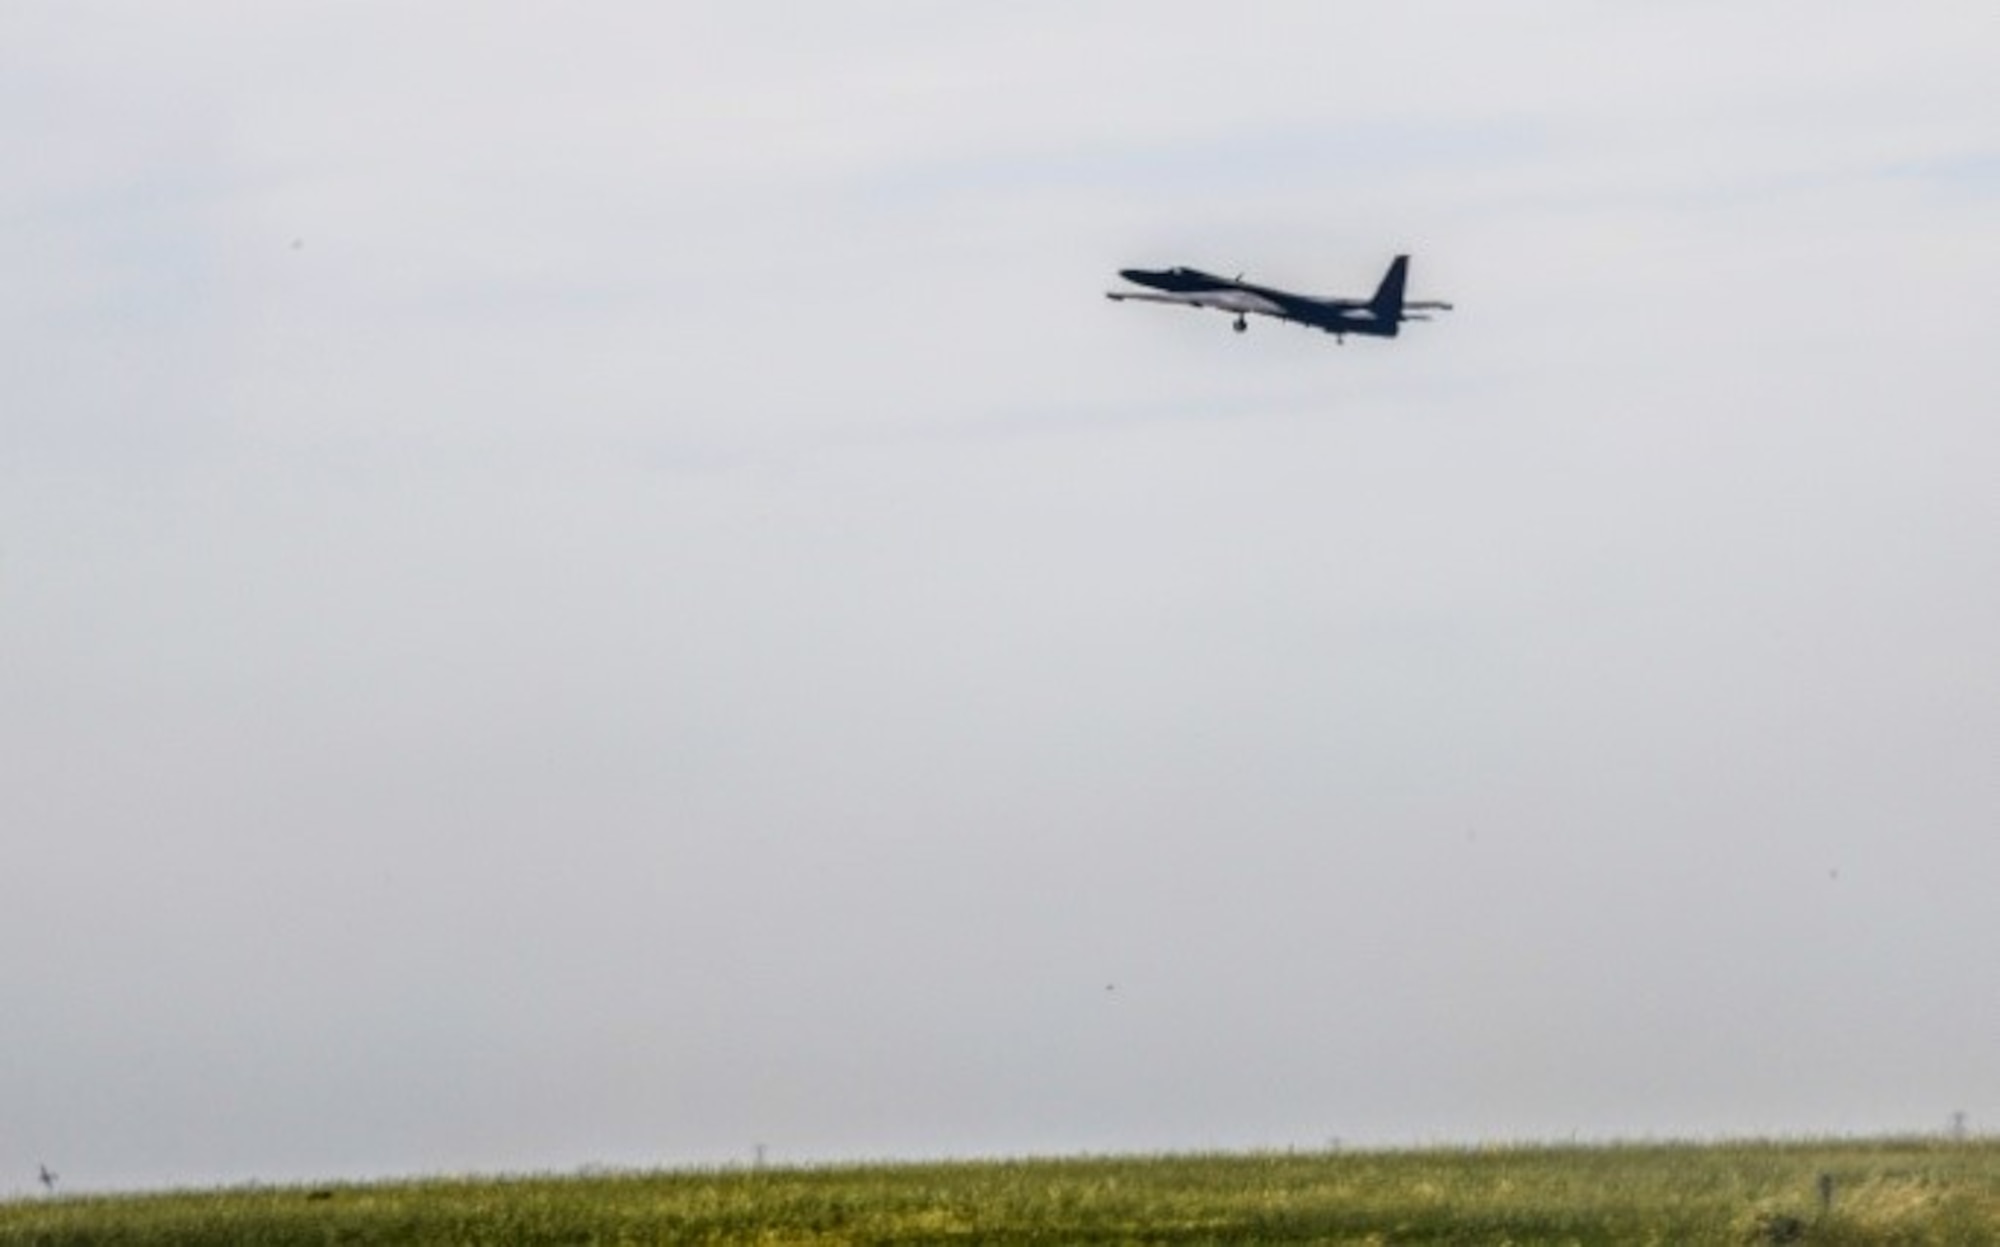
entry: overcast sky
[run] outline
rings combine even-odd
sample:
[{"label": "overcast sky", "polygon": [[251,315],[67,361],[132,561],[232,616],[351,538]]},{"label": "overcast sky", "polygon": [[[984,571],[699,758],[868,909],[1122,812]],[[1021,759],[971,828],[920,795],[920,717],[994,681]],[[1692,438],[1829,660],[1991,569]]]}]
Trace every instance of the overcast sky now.
[{"label": "overcast sky", "polygon": [[[72,1189],[475,1171],[887,1157],[1942,1129],[2000,1127],[2000,364],[2000,91],[1990,3],[1756,3],[593,4],[16,0],[0,10],[0,1191],[27,1194],[44,1162]],[[1411,294],[1459,307],[1386,343],[1102,298],[1120,266],[1190,264],[1304,290],[1365,295],[1397,251],[1413,254]]]}]

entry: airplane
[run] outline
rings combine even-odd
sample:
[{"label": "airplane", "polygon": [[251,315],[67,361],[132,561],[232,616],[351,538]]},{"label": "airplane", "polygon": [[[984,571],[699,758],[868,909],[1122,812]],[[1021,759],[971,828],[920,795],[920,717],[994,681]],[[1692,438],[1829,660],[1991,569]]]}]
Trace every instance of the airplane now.
[{"label": "airplane", "polygon": [[1452,310],[1452,303],[1439,301],[1408,301],[1404,298],[1409,256],[1397,255],[1371,297],[1365,300],[1308,296],[1229,278],[1224,278],[1183,266],[1164,270],[1120,269],[1121,278],[1162,293],[1111,290],[1106,296],[1115,301],[1135,300],[1213,308],[1235,313],[1233,327],[1238,334],[1248,329],[1247,314],[1265,315],[1332,333],[1342,344],[1346,334],[1395,338],[1402,322],[1432,319],[1420,312]]}]

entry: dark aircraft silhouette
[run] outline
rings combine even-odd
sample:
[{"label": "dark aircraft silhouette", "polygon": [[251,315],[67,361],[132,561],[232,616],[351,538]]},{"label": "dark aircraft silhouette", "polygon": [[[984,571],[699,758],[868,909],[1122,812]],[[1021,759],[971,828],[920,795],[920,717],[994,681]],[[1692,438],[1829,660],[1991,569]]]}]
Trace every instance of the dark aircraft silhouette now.
[{"label": "dark aircraft silhouette", "polygon": [[1366,300],[1308,296],[1181,267],[1164,270],[1124,269],[1119,276],[1157,292],[1107,291],[1107,297],[1116,301],[1137,300],[1211,308],[1235,313],[1233,327],[1239,333],[1248,329],[1247,314],[1265,315],[1333,333],[1340,342],[1348,334],[1395,338],[1402,322],[1431,318],[1408,313],[1452,309],[1449,302],[1404,300],[1409,256],[1397,255],[1372,296]]}]

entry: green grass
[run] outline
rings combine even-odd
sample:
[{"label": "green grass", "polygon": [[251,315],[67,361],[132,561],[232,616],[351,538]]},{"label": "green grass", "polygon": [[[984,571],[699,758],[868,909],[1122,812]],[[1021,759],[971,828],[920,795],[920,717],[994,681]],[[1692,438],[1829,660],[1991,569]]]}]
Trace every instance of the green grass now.
[{"label": "green grass", "polygon": [[[566,1178],[449,1179],[326,1187],[252,1188],[105,1197],[34,1198],[0,1204],[0,1244],[640,1244],[915,1244],[919,1243],[1076,1244],[1338,1243],[1401,1244],[2000,1243],[2000,1142],[1892,1141],[1638,1145],[1072,1159],[664,1173]],[[1821,1175],[1831,1178],[1831,1206],[1822,1207]]]}]

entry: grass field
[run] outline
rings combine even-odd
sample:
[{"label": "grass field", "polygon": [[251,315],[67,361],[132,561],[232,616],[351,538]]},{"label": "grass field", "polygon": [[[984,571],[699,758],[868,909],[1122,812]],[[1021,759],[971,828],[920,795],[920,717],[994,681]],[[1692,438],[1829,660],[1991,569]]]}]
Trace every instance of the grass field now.
[{"label": "grass field", "polygon": [[1051,1244],[1341,1243],[1392,1244],[2000,1243],[2000,1142],[1886,1141],[1640,1145],[1103,1158],[399,1182],[323,1187],[270,1187],[102,1197],[66,1196],[0,1202],[0,1244],[642,1244],[1044,1243]]}]

